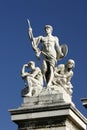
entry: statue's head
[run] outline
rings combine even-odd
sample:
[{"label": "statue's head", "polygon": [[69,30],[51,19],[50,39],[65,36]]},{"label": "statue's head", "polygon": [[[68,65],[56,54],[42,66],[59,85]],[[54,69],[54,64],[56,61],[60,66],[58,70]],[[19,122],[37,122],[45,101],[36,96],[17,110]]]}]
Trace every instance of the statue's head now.
[{"label": "statue's head", "polygon": [[71,59],[69,59],[67,63],[66,62],[67,67],[72,69],[73,68],[75,67],[75,61]]},{"label": "statue's head", "polygon": [[32,69],[36,68],[35,67],[35,62],[31,61],[29,62],[28,63],[28,67]]},{"label": "statue's head", "polygon": [[62,73],[60,72],[64,72],[64,64],[59,64],[57,68],[57,72]]},{"label": "statue's head", "polygon": [[52,33],[53,29],[54,28],[50,25],[45,25],[45,32],[48,33]]}]

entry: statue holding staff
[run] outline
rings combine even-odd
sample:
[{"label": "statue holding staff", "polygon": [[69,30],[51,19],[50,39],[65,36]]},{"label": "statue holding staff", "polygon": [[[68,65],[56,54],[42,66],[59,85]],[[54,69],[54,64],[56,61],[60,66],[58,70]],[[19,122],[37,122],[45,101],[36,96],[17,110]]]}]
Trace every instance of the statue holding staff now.
[{"label": "statue holding staff", "polygon": [[[36,53],[37,58],[40,58],[40,54],[42,54],[43,58],[42,68],[42,72],[47,84],[47,88],[48,87],[52,84],[52,82],[54,75],[54,71],[55,65],[57,62],[57,60],[59,60],[65,56],[67,52],[67,48],[64,44],[64,46],[60,46],[59,44],[59,40],[58,37],[52,35],[53,27],[50,25],[45,25],[45,30],[46,36],[42,36],[34,37],[33,34],[32,29],[30,25],[30,21],[28,19],[29,30],[28,32],[30,40],[32,44],[32,47]],[[41,47],[42,47],[41,49],[38,47],[41,42]]]}]

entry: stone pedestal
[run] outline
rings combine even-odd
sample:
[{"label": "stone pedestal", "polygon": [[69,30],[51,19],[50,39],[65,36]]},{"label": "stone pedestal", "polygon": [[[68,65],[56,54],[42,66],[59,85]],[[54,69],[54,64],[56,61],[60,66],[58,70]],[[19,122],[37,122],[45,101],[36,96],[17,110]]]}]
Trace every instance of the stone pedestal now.
[{"label": "stone pedestal", "polygon": [[64,101],[64,99],[62,93],[57,93],[59,94],[47,94],[43,95],[43,94],[37,97],[23,97],[23,103],[19,108],[15,109],[9,110],[11,114],[11,118],[13,122],[15,122],[18,126],[18,130],[52,130],[86,130],[86,125],[87,121],[85,117],[78,111],[72,102],[69,103],[69,102]]}]

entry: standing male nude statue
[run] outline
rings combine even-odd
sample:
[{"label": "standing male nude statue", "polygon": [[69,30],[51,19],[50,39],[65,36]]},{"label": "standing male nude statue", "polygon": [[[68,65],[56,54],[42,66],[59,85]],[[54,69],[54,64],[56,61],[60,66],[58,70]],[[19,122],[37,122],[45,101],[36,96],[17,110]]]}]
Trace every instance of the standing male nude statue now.
[{"label": "standing male nude statue", "polygon": [[[40,54],[42,54],[43,59],[42,68],[42,72],[47,85],[47,87],[51,87],[49,86],[53,83],[52,82],[54,75],[54,71],[55,63],[56,65],[58,59],[60,59],[60,57],[64,57],[64,55],[61,48],[59,44],[59,40],[58,37],[52,35],[53,27],[50,25],[45,25],[45,30],[46,36],[42,36],[34,37],[32,32],[32,28],[30,27],[30,23],[28,20],[29,26],[29,30],[28,32],[31,43],[32,41],[32,46],[34,50],[36,53],[37,58],[40,58]],[[41,49],[38,47],[41,42],[41,47],[42,47]]]}]

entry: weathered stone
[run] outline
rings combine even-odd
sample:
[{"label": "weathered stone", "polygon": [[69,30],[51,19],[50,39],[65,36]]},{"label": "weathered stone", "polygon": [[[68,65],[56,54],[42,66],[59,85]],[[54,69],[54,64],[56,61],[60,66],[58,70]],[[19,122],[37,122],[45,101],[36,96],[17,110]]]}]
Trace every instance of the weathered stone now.
[{"label": "weathered stone", "polygon": [[86,130],[86,118],[77,110],[75,106],[70,103],[64,101],[63,94],[59,93],[58,94],[54,94],[42,95],[35,97],[25,97],[23,98],[24,100],[23,104],[18,108],[13,110],[10,110],[11,114],[12,121],[18,124],[18,130],[34,130],[32,129],[41,130],[75,130]]}]

